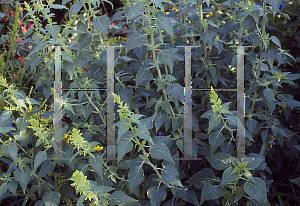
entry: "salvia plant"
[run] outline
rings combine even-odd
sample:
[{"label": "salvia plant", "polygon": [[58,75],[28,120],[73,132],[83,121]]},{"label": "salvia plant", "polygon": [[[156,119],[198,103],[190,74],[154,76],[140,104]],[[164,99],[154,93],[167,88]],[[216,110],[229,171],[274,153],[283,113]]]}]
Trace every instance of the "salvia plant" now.
[{"label": "salvia plant", "polygon": [[[12,1],[0,0],[0,144],[0,203],[10,205],[50,206],[119,205],[141,206],[218,205],[263,205],[297,205],[300,200],[299,121],[299,84],[299,49],[299,1],[282,0],[180,0],[176,1],[140,0],[135,1],[121,0],[122,6],[115,9],[116,2],[93,0],[50,0]],[[238,117],[237,86],[244,79],[243,123]],[[190,126],[185,124],[188,111],[186,82],[191,81],[192,93]],[[108,128],[109,105],[114,105],[114,128]],[[58,75],[57,66],[61,66],[61,87],[55,87],[54,78]],[[63,109],[58,111],[55,99],[57,88],[62,89],[59,103]],[[57,12],[66,14],[59,25],[55,20]],[[113,145],[108,145],[108,133],[114,129]],[[185,159],[186,148],[191,148],[192,159]],[[107,88],[111,77],[106,74],[113,74],[114,88]],[[238,69],[242,60],[243,74],[238,80]],[[187,141],[187,128],[191,128],[192,138]],[[238,46],[245,48],[241,61]],[[241,156],[238,148],[241,142],[245,149]],[[109,5],[115,13],[108,15],[106,9]],[[111,47],[114,47],[113,66],[111,61]],[[61,46],[61,55],[56,53],[57,46]],[[187,52],[186,46],[191,46],[191,56]],[[238,135],[242,123],[243,136]],[[55,114],[61,114],[61,119],[55,118]],[[56,129],[57,122],[61,122],[61,127]],[[112,153],[115,159],[107,158]]]}]

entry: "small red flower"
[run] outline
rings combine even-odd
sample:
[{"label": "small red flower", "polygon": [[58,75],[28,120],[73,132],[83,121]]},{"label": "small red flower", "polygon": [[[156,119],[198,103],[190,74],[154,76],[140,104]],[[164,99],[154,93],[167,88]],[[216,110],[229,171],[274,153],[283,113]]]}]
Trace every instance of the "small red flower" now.
[{"label": "small red flower", "polygon": [[18,10],[22,11],[23,9],[23,7],[19,7],[21,8]]},{"label": "small red flower", "polygon": [[14,79],[16,76],[16,74],[14,72],[13,75]]},{"label": "small red flower", "polygon": [[24,67],[24,64],[26,63],[22,63],[21,66]]},{"label": "small red flower", "polygon": [[27,33],[27,29],[23,26],[21,26],[21,32],[23,33]]},{"label": "small red flower", "polygon": [[19,21],[18,19],[18,25],[21,25],[22,24],[20,19]]},{"label": "small red flower", "polygon": [[9,13],[9,15],[14,16],[14,12],[10,10]]}]

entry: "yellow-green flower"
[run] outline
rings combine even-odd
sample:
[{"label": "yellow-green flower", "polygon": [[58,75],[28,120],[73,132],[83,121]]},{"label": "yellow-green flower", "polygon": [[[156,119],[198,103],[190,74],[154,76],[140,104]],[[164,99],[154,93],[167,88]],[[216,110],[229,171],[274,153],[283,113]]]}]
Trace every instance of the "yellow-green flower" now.
[{"label": "yellow-green flower", "polygon": [[99,151],[103,150],[104,147],[102,146],[100,147],[99,145],[95,147],[94,150],[95,151]]},{"label": "yellow-green flower", "polygon": [[174,7],[172,10],[173,11],[180,11],[178,9]]}]

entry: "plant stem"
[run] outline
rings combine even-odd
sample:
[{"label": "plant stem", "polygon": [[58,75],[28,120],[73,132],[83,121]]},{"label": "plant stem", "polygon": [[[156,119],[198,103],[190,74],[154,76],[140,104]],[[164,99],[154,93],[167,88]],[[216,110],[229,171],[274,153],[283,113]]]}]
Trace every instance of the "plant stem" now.
[{"label": "plant stem", "polygon": [[[262,39],[263,41],[264,40],[265,34],[266,18],[266,1],[264,1],[263,4],[263,18],[262,35]],[[258,78],[259,79],[261,69],[262,59],[262,52],[263,46],[263,42],[262,40],[261,46],[260,55],[259,63],[257,72],[256,77],[256,82]],[[257,97],[257,93],[255,90],[255,94],[251,107],[251,114],[253,114],[253,112],[255,104]]]}]

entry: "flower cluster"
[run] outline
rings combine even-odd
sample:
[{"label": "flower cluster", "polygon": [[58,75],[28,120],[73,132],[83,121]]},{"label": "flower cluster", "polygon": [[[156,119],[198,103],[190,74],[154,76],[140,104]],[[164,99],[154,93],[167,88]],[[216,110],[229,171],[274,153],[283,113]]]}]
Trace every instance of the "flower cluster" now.
[{"label": "flower cluster", "polygon": [[210,101],[213,104],[212,107],[214,114],[214,115],[219,111],[220,111],[222,107],[221,104],[222,103],[220,99],[219,100],[218,96],[214,90],[212,86],[211,88]]},{"label": "flower cluster", "polygon": [[78,131],[75,127],[74,129],[73,127],[72,134],[67,136],[69,137],[67,141],[70,144],[75,146],[74,149],[78,148],[78,152],[81,148],[83,151],[79,154],[83,154],[85,157],[88,152],[89,152],[91,145],[87,143],[87,141],[82,137],[82,133],[79,133],[79,129]]},{"label": "flower cluster", "polygon": [[49,176],[53,176],[55,181],[55,186],[57,189],[58,190],[65,184],[67,180],[66,180],[64,175],[61,175],[54,172],[52,172],[47,175]]},{"label": "flower cluster", "polygon": [[92,190],[91,192],[91,188],[89,183],[90,182],[86,180],[87,176],[83,176],[85,175],[81,172],[77,170],[72,174],[74,175],[69,179],[75,182],[70,185],[76,188],[76,191],[80,193],[80,196],[82,193],[85,197],[85,200],[89,199],[91,202],[91,199],[98,199],[96,195]]}]

